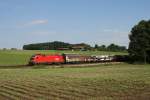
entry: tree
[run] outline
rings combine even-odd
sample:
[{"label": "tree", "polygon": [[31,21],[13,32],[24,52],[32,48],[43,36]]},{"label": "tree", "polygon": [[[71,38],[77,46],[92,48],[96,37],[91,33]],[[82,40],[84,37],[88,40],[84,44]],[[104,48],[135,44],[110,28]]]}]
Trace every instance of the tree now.
[{"label": "tree", "polygon": [[96,51],[99,47],[98,44],[95,44],[94,48]]},{"label": "tree", "polygon": [[111,43],[113,44],[110,44],[107,48],[107,50],[112,51],[126,51],[126,47],[125,46],[121,46]]},{"label": "tree", "polygon": [[112,43],[113,44],[111,44],[106,48],[110,51],[116,51],[118,48],[118,46]]},{"label": "tree", "polygon": [[101,45],[100,47],[99,45],[99,50],[106,51],[106,49],[107,49],[105,45]]},{"label": "tree", "polygon": [[143,62],[144,63],[149,62],[150,64],[150,20],[148,21],[143,20],[141,21],[136,25],[132,28],[131,33],[129,36],[129,39],[130,41],[128,49],[129,55],[133,61]]}]

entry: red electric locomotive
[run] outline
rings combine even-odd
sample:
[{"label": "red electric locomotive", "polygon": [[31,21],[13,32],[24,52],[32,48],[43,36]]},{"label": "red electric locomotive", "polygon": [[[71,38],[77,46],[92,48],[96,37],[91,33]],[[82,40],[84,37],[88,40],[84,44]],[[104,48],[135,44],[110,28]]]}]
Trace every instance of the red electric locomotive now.
[{"label": "red electric locomotive", "polygon": [[35,55],[34,55],[30,58],[29,65],[42,64],[60,64],[65,62],[64,57],[65,56],[54,54],[56,55],[47,55],[41,54],[37,54]]}]

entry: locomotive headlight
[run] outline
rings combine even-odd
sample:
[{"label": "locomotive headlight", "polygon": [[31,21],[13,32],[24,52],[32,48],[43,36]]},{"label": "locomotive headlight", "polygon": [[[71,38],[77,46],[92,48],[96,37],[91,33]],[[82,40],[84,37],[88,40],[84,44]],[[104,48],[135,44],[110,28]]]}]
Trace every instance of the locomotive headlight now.
[{"label": "locomotive headlight", "polygon": [[59,61],[59,58],[55,58],[56,61]]}]

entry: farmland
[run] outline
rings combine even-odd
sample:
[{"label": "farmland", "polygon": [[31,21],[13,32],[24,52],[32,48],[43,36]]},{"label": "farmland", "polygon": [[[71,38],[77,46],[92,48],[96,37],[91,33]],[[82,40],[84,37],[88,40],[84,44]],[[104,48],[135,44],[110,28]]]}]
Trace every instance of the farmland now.
[{"label": "farmland", "polygon": [[[65,51],[16,51],[10,50],[2,51],[1,49],[0,54],[0,100],[57,100],[112,100],[150,100],[150,65],[134,65],[123,63],[124,64],[106,65],[96,65],[81,67],[77,67],[75,66],[70,68],[65,65],[62,66],[67,68],[54,68],[51,66],[44,66],[44,65],[29,67],[31,66],[21,67],[23,66],[17,67],[13,67],[13,65],[27,64],[28,61],[31,55],[38,53],[47,54],[62,53],[67,52]],[[88,55],[101,54],[128,54],[126,53],[95,51],[92,52],[88,51],[67,51],[69,53],[75,53]],[[7,66],[9,67],[4,67]]]},{"label": "farmland", "polygon": [[149,100],[150,98],[150,69],[149,65],[134,65],[124,64],[120,64],[118,65],[100,65],[83,68],[50,68],[46,67],[42,68],[42,66],[37,68],[36,67],[30,68],[6,68],[0,69],[0,99],[3,100],[7,99],[14,100],[18,99],[31,100],[48,100],[46,99],[55,100],[72,100],[76,99],[77,100],[81,99],[88,100],[123,100]]}]

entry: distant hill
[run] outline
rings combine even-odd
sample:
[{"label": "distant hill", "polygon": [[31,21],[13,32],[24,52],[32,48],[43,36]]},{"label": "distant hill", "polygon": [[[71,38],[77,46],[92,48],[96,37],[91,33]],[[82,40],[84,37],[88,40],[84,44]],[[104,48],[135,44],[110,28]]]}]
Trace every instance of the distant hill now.
[{"label": "distant hill", "polygon": [[56,41],[52,42],[47,42],[43,43],[29,44],[23,46],[23,49],[26,50],[84,50],[87,49],[85,50],[92,48],[90,45],[84,43],[76,44],[72,44],[59,41]]}]

